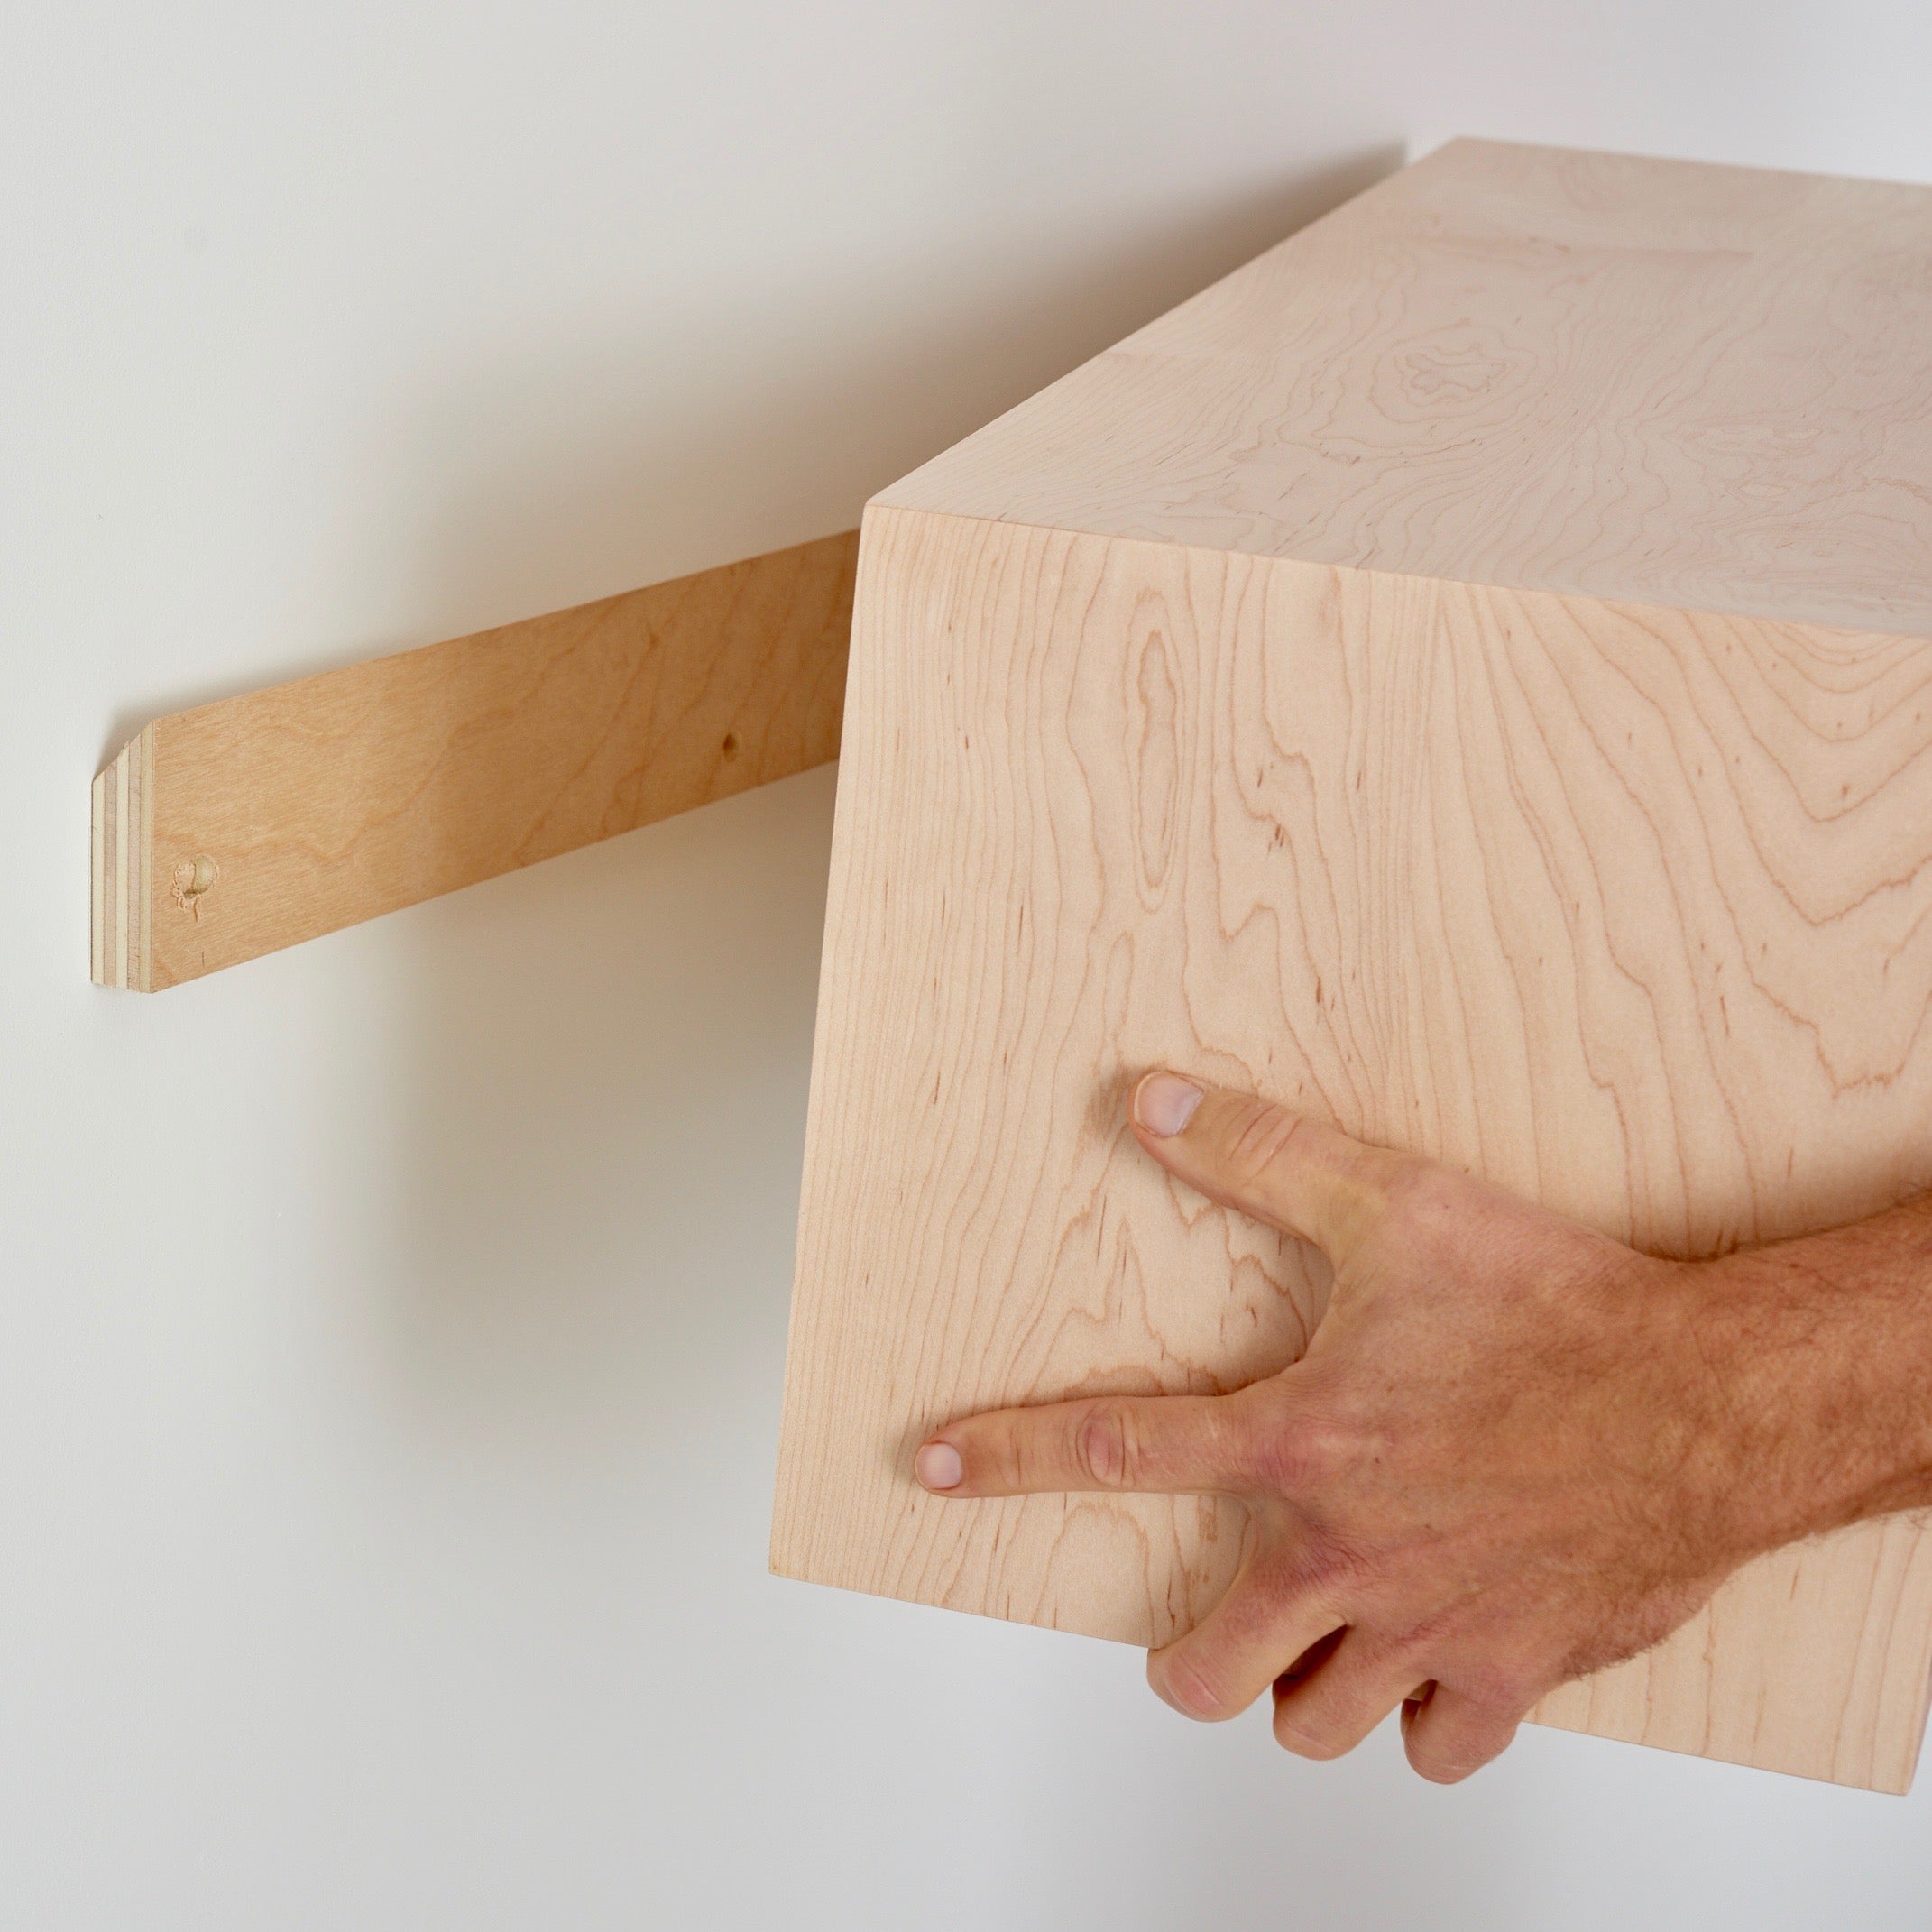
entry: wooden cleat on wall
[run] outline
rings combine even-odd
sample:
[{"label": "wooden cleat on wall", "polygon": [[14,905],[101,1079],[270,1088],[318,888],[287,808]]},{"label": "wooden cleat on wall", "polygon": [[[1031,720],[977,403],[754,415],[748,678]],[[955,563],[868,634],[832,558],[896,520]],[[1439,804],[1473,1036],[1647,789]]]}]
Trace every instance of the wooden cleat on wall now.
[{"label": "wooden cleat on wall", "polygon": [[814,767],[837,757],[857,534],[849,532],[483,633],[391,656],[165,717],[150,723],[94,782],[93,978],[101,984],[152,992]]}]

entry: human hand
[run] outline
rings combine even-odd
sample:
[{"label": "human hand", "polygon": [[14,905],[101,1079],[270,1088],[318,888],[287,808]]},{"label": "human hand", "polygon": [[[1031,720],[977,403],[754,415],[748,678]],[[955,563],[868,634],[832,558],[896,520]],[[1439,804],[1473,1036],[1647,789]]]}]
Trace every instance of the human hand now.
[{"label": "human hand", "polygon": [[1177,1710],[1201,1720],[1233,1717],[1273,1685],[1275,1736],[1290,1751],[1321,1759],[1346,1753],[1400,1704],[1409,1762],[1426,1778],[1454,1782],[1500,1753],[1535,1700],[1561,1682],[1645,1650],[1694,1612],[1734,1567],[1799,1527],[1741,1502],[1743,1448],[1723,1364],[1712,1360],[1713,1265],[1659,1261],[1437,1163],[1367,1145],[1265,1100],[1155,1072],[1136,1088],[1133,1127],[1144,1149],[1207,1197],[1319,1246],[1333,1265],[1332,1296],[1302,1360],[1228,1396],[1101,1397],[984,1414],[947,1424],[919,1449],[915,1468],[927,1488],[958,1498],[1095,1490],[1229,1495],[1247,1505],[1256,1529],[1243,1567],[1220,1605],[1193,1630],[1148,1657],[1149,1684]]}]

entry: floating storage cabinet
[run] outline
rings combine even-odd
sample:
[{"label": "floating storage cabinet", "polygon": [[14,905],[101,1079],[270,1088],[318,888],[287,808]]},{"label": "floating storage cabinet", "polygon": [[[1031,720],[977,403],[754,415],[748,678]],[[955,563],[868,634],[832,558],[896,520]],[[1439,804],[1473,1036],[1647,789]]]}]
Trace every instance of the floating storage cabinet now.
[{"label": "floating storage cabinet", "polygon": [[[773,1550],[784,1574],[1141,1644],[1165,1642],[1214,1604],[1242,1542],[1238,1508],[1226,1501],[1084,1495],[962,1503],[926,1497],[910,1479],[911,1449],[935,1423],[981,1408],[1105,1391],[1226,1390],[1280,1367],[1302,1349],[1325,1289],[1320,1260],[1169,1181],[1124,1130],[1127,1085],[1150,1064],[1188,1068],[1474,1171],[1652,1252],[1695,1257],[1865,1216],[1932,1183],[1932,190],[1463,142],[1399,174],[1128,339],[884,492],[867,511],[860,547]],[[1884,1790],[1909,1783],[1932,1662],[1932,1541],[1901,1516],[1780,1552],[1736,1575],[1694,1621],[1651,1652],[1547,1698],[1544,1722]]]}]

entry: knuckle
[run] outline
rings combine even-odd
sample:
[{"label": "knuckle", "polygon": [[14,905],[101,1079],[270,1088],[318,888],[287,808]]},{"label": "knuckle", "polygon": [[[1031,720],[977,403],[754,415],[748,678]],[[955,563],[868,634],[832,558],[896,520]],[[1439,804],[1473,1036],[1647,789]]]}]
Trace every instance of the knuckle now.
[{"label": "knuckle", "polygon": [[1385,1172],[1385,1189],[1393,1205],[1412,1209],[1443,1205],[1453,1194],[1459,1176],[1446,1166],[1417,1155],[1394,1153]]},{"label": "knuckle", "polygon": [[1461,1223],[1471,1209],[1468,1178],[1436,1162],[1415,1155],[1401,1155],[1391,1164],[1383,1184],[1391,1217],[1412,1231],[1412,1238],[1425,1235],[1433,1236],[1441,1228]]},{"label": "knuckle", "polygon": [[1016,1488],[1025,1483],[1031,1460],[1026,1432],[1017,1421],[1010,1420],[975,1446],[979,1453],[976,1459],[1004,1486]]},{"label": "knuckle", "polygon": [[1354,1458],[1355,1434],[1346,1421],[1326,1406],[1303,1397],[1266,1417],[1256,1431],[1254,1449],[1256,1477],[1265,1491],[1283,1498],[1303,1497],[1328,1487]]},{"label": "knuckle", "polygon": [[1411,1696],[1433,1675],[1429,1662],[1430,1648],[1427,1641],[1413,1632],[1400,1630],[1379,1630],[1357,1623],[1352,1633],[1358,1669],[1380,1681],[1405,1680],[1410,1687],[1403,1696]]},{"label": "knuckle", "polygon": [[1128,1413],[1118,1403],[1102,1403],[1094,1404],[1074,1421],[1073,1465],[1098,1486],[1114,1488],[1128,1486],[1137,1460]]},{"label": "knuckle", "polygon": [[1296,1594],[1335,1603],[1347,1603],[1358,1610],[1374,1599],[1377,1567],[1373,1553],[1350,1546],[1330,1531],[1308,1531],[1293,1559],[1292,1571]]},{"label": "knuckle", "polygon": [[1058,1477],[1059,1448],[1056,1431],[1022,1412],[1014,1417],[1001,1432],[997,1454],[1003,1483],[1016,1492],[1026,1493],[1051,1486]]},{"label": "knuckle", "polygon": [[1275,1104],[1251,1096],[1243,1099],[1224,1128],[1222,1159],[1227,1177],[1243,1190],[1252,1190],[1265,1181],[1294,1137],[1301,1120]]},{"label": "knuckle", "polygon": [[1534,1702],[1541,1690],[1539,1674],[1524,1663],[1492,1661],[1475,1666],[1458,1680],[1458,1688],[1473,1702],[1503,1717],[1514,1718]]}]

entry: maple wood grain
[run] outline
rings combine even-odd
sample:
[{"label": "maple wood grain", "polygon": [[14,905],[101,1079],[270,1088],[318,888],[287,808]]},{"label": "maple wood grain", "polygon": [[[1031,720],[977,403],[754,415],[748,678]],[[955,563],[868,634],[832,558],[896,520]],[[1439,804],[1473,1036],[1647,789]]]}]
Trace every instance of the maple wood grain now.
[{"label": "maple wood grain", "polygon": [[857,533],[849,532],[592,603],[163,717],[148,726],[95,782],[94,979],[105,984],[152,991],[563,852],[832,759],[838,750]]},{"label": "maple wood grain", "polygon": [[[1867,188],[1458,145],[1423,188],[1379,189],[1326,221],[1319,304],[1291,273],[1245,271],[1118,352],[1135,369],[1081,373],[883,495],[863,527],[772,1550],[781,1573],[1145,1644],[1195,1622],[1226,1587],[1246,1526],[1228,1502],[1086,1495],[960,1503],[926,1495],[910,1478],[910,1449],[940,1421],[984,1408],[1101,1391],[1227,1390],[1295,1357],[1326,1293],[1320,1257],[1193,1197],[1144,1158],[1123,1127],[1124,1091],[1141,1068],[1171,1063],[1308,1109],[1365,1137],[1449,1160],[1658,1254],[1697,1256],[1861,1217],[1932,1185],[1932,636],[1923,569],[1899,536],[1932,500],[1932,446],[1874,420],[1863,465],[1809,485],[1818,446],[1785,433],[1791,312],[1814,315],[1815,211],[1864,204]],[[1932,1682],[1932,1538],[1904,1516],[1776,1554],[1732,1579],[1707,1610],[1654,1651],[1545,1700],[1541,1721],[1879,1789],[1909,1783]],[[1658,468],[1663,426],[1600,419],[1605,398],[1637,393],[1663,312],[1630,296],[1633,279],[1667,290],[1727,244],[1758,276],[1721,349],[1680,385],[1685,420],[1731,411],[1736,435]],[[1879,329],[1803,394],[1826,427],[1900,397],[1931,329],[1931,192],[1883,189],[1885,252],[1844,260],[1846,311],[1924,314],[1928,329],[1894,341]],[[1513,413],[1479,420],[1474,391],[1412,391],[1391,305],[1490,312],[1516,341],[1545,330],[1542,382],[1523,374]],[[1382,349],[1307,368],[1311,303],[1383,321]],[[1578,445],[1563,492],[1508,438],[1541,409]],[[1241,384],[1220,389],[1221,349],[1182,353],[1191,314],[1249,343]],[[1406,255],[1390,207],[1438,211]],[[1845,537],[1835,577],[1817,547],[1835,515]],[[1760,391],[1712,398],[1755,354]],[[1845,508],[1891,495],[1897,529]],[[1782,220],[1794,225],[1789,287],[1777,274]],[[1347,422],[1349,464],[1316,430]]]},{"label": "maple wood grain", "polygon": [[881,492],[883,503],[1410,574],[1932,636],[1932,189],[1461,140],[1371,189]]}]

